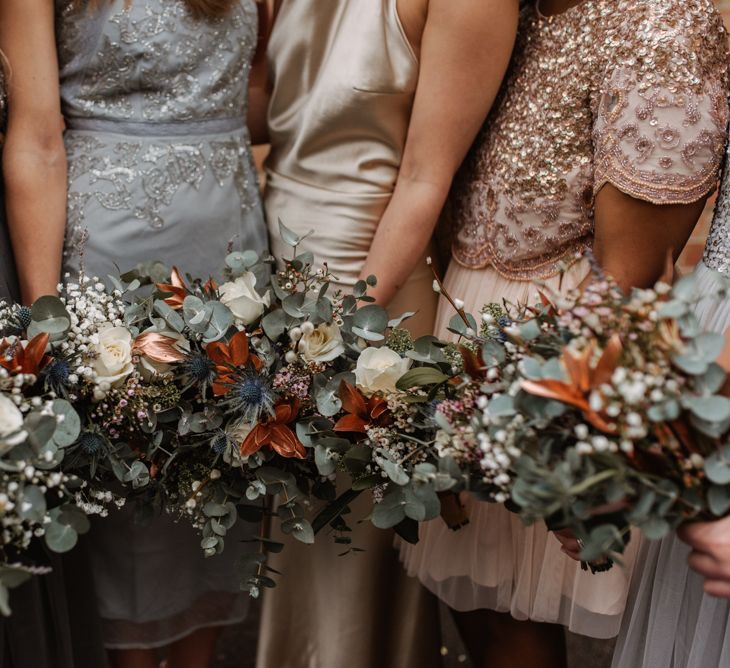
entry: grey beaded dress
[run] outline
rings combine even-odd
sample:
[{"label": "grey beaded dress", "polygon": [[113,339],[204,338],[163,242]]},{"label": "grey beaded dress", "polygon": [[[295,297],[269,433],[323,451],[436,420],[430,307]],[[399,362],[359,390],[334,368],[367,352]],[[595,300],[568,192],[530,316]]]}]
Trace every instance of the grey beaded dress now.
[{"label": "grey beaded dress", "polygon": [[[730,666],[730,600],[717,598],[703,593],[704,579],[688,568],[689,547],[673,534],[657,542],[644,541],[636,563],[642,566],[635,572],[611,668],[717,668]],[[702,261],[696,269],[698,294],[714,294],[719,282],[730,283],[730,151],[729,146],[725,164],[724,175]],[[723,333],[730,325],[730,299],[718,304],[711,300],[704,300],[698,305],[697,312],[704,329]]]},{"label": "grey beaded dress", "polygon": [[[69,172],[68,218],[63,270],[73,277],[80,271],[102,278],[145,261],[160,260],[196,277],[218,276],[228,248],[266,250],[267,236],[245,122],[248,78],[257,40],[257,11],[253,0],[236,0],[229,15],[220,19],[195,20],[182,0],[109,0],[96,9],[77,5],[69,0],[56,0],[56,27]],[[185,522],[175,523],[163,514],[144,527],[133,523],[131,509],[96,523],[89,540],[107,648],[147,648],[165,645],[201,627],[232,623],[244,618],[248,601],[239,591],[234,537],[229,538],[230,549],[217,558],[203,559],[199,536]],[[256,529],[240,527],[246,537]]]}]

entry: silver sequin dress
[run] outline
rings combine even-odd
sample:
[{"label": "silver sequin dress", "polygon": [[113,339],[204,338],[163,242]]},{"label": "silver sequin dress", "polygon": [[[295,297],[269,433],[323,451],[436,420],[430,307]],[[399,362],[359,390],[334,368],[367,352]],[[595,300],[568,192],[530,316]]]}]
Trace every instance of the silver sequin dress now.
[{"label": "silver sequin dress", "polygon": [[[637,561],[641,566],[635,573],[612,666],[616,668],[717,668],[730,666],[730,600],[717,598],[705,594],[703,590],[704,579],[688,568],[689,547],[673,534],[658,543],[645,541]],[[713,294],[719,282],[730,281],[730,171],[727,164],[729,149],[724,176],[702,262],[697,266],[698,294]],[[730,325],[730,300],[719,304],[707,299],[698,305],[698,314],[704,329],[723,333]]]},{"label": "silver sequin dress", "polygon": [[[267,237],[245,121],[248,77],[257,39],[257,11],[253,0],[237,0],[227,18],[194,21],[182,0],[109,0],[97,10],[76,6],[69,0],[56,0],[56,26],[69,172],[68,226],[63,269],[73,275],[83,268],[87,275],[107,276],[149,260],[161,260],[195,276],[218,275],[228,246],[264,251]],[[203,559],[199,536],[184,522],[177,524],[162,516],[143,528],[132,523],[131,512],[122,512],[97,523],[91,535],[93,564],[107,647],[136,648],[162,646],[201,627],[235,622],[245,617],[247,598],[240,594],[235,568],[236,550],[230,549],[218,558]]]}]

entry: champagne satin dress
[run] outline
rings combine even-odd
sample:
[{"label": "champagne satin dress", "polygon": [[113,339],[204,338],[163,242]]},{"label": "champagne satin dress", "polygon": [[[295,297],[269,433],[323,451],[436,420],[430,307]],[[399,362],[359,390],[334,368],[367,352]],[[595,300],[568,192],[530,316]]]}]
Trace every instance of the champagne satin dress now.
[{"label": "champagne satin dress", "polygon": [[[377,225],[392,196],[401,161],[419,70],[419,60],[407,41],[397,14],[396,0],[284,0],[269,46],[273,90],[269,118],[272,151],[266,164],[267,186],[264,200],[273,254],[291,253],[278,236],[278,219],[300,234],[313,231],[300,248],[313,251],[319,263],[326,263],[344,289],[354,284],[366,260]],[[370,500],[363,495],[347,519],[353,530],[353,545],[365,551],[341,556],[344,546],[335,544],[331,536],[321,535],[316,546],[304,546],[288,540],[283,553],[271,556],[271,566],[282,572],[276,588],[265,593],[258,668],[399,668],[436,666],[440,663],[436,600],[414,579],[407,578],[399,566],[391,532],[377,530],[367,522],[357,523],[368,515]],[[394,315],[410,309],[420,311],[408,325],[416,335],[432,332],[436,302],[425,257],[389,309]]]}]

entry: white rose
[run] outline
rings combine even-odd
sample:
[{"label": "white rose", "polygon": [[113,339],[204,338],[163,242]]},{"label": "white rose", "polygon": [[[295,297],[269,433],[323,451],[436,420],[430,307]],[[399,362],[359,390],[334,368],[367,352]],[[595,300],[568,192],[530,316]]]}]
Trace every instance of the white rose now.
[{"label": "white rose", "polygon": [[365,391],[370,393],[395,391],[397,381],[407,372],[411,365],[411,359],[403,358],[397,353],[385,346],[379,348],[370,347],[364,350],[359,356],[355,370],[356,384]]},{"label": "white rose", "polygon": [[243,325],[249,325],[255,322],[263,315],[265,308],[270,305],[270,295],[268,291],[263,297],[255,290],[256,276],[251,272],[247,272],[234,281],[223,284],[219,289],[221,303],[229,308],[238,322]]},{"label": "white rose", "polygon": [[345,350],[343,341],[339,327],[333,324],[328,324],[322,323],[311,331],[303,333],[299,341],[299,350],[305,360],[309,362],[315,362],[319,363],[331,361],[340,356]]},{"label": "white rose", "polygon": [[[16,434],[21,431],[24,422],[22,413],[15,404],[9,397],[0,394],[0,438],[4,438]],[[20,440],[24,440],[25,435],[23,434]]]},{"label": "white rose", "polygon": [[110,386],[118,385],[133,372],[132,355],[133,339],[127,328],[110,326],[100,331],[98,337],[99,341],[94,347],[97,357],[93,361],[92,366],[97,375],[97,384],[106,383]]}]

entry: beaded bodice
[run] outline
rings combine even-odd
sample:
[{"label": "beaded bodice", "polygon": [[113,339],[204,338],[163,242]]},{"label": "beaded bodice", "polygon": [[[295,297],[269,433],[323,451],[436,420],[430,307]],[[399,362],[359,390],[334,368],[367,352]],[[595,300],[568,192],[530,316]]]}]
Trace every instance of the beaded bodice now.
[{"label": "beaded bodice", "polygon": [[257,13],[254,0],[237,0],[229,16],[220,19],[194,20],[182,0],[111,0],[94,11],[67,0],[56,0],[57,18],[57,38],[64,114],[68,120],[77,118],[149,123],[176,123],[216,119],[245,118],[249,70],[257,40]]},{"label": "beaded bodice", "polygon": [[450,201],[450,213],[455,228],[454,257],[472,269],[490,265],[509,278],[527,280],[556,274],[560,260],[591,246],[595,194],[609,182],[628,194],[657,204],[689,203],[707,194],[716,183],[727,128],[727,39],[721,18],[709,0],[587,0],[555,17],[542,16],[534,3],[523,11],[516,53],[496,111],[490,117],[458,176]]}]

